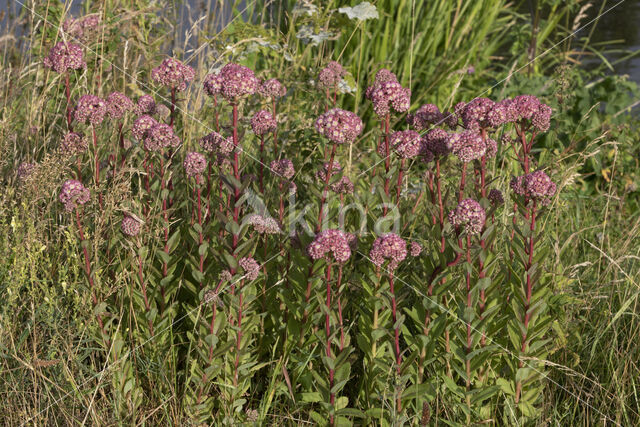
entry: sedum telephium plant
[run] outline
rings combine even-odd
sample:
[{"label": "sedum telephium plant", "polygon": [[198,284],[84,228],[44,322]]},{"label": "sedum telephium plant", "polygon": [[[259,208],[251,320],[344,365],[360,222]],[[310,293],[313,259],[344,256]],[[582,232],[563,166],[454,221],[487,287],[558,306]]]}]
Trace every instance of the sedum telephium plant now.
[{"label": "sedum telephium plant", "polygon": [[[231,62],[198,81],[194,68],[172,57],[150,70],[151,81],[167,96],[106,90],[106,98],[89,94],[78,97],[73,108],[68,82],[70,70],[86,69],[81,46],[57,43],[43,64],[66,77],[67,122],[57,140],[72,179],[63,182],[58,198],[80,239],[81,261],[95,315],[95,339],[102,357],[123,367],[114,376],[114,397],[124,418],[142,404],[144,395],[172,393],[192,423],[270,423],[274,404],[319,425],[414,423],[434,412],[454,424],[509,423],[538,414],[550,339],[550,280],[544,264],[548,246],[542,227],[558,192],[551,171],[537,161],[536,138],[550,127],[551,108],[532,95],[497,101],[482,97],[441,109],[432,103],[411,110],[411,92],[389,69],[379,70],[365,95],[379,124],[368,139],[361,116],[341,108],[339,85],[348,70],[331,61],[314,76],[314,105],[302,122],[292,119],[300,87],[266,74],[264,82],[249,67]],[[193,92],[200,90],[207,96],[203,114],[193,110]],[[25,161],[16,173],[23,184],[38,166]],[[173,379],[168,384],[150,380],[156,370]],[[117,277],[129,285],[107,293],[106,289]],[[360,149],[353,163],[343,146]],[[197,116],[197,133],[186,125]],[[125,187],[125,197],[113,196],[114,190]]]}]

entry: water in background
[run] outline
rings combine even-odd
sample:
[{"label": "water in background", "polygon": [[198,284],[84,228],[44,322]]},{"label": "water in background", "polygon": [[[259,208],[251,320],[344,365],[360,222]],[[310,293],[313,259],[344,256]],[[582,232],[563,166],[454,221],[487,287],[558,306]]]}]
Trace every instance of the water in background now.
[{"label": "water in background", "polygon": [[[592,36],[591,41],[600,51],[604,51],[605,58],[613,65],[615,73],[629,75],[630,80],[640,84],[640,54],[626,59],[632,51],[637,53],[640,49],[640,10],[640,0],[609,1],[605,2],[603,12],[612,9],[600,16]],[[596,1],[588,11],[589,17],[582,22],[587,23],[597,17],[603,1]],[[587,36],[592,28],[588,27],[578,33],[579,37]],[[595,62],[600,63],[598,58],[590,58],[583,62],[588,66]],[[606,42],[606,45],[597,46]]]},{"label": "water in background", "polygon": [[[591,42],[599,44],[606,42],[617,42],[603,46],[596,46],[600,52],[604,51],[605,58],[613,64],[615,73],[629,75],[630,79],[640,84],[640,54],[626,59],[630,52],[637,52],[640,48],[640,25],[636,24],[640,21],[640,0],[602,0],[591,2],[594,4],[587,12],[589,16],[582,21],[586,24],[598,16],[603,1],[606,1],[603,11],[611,10],[600,17],[594,30],[592,23],[576,34],[577,39],[588,36],[593,28]],[[211,5],[219,0],[202,0],[172,1],[162,0],[171,5],[163,10],[169,17],[176,18],[181,24],[176,30],[176,38],[173,46],[183,46],[186,32],[190,30],[194,23],[201,29],[206,25],[206,20],[198,20],[207,10],[211,10]],[[21,4],[26,0],[0,0],[0,35],[6,34],[6,29],[12,25],[10,16],[16,16],[22,7]],[[227,1],[222,9],[218,13],[212,28],[219,32],[232,19],[231,2]],[[82,0],[71,0],[70,14],[77,17],[82,14]],[[580,58],[586,67],[593,67],[602,61],[595,56],[591,55]],[[187,50],[198,48],[191,43],[187,45]],[[21,28],[17,27],[15,36],[20,37]],[[240,11],[244,9],[244,1],[239,6]],[[576,40],[575,47],[580,47]]]}]

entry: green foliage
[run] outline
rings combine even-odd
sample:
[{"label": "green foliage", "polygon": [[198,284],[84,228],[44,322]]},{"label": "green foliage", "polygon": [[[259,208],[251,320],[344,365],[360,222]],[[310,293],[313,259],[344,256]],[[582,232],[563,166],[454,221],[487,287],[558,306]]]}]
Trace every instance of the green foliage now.
[{"label": "green foliage", "polygon": [[[545,418],[557,423],[590,424],[606,417],[627,426],[638,422],[636,318],[638,208],[637,131],[628,113],[639,88],[624,78],[561,66],[569,45],[504,80],[508,71],[523,67],[532,55],[554,44],[577,10],[575,3],[542,1],[532,17],[502,0],[432,2],[386,0],[375,2],[259,2],[210,5],[208,16],[238,15],[220,31],[213,17],[178,41],[165,38],[179,10],[160,11],[155,3],[139,1],[128,9],[116,2],[85,7],[102,13],[102,31],[85,46],[88,68],[70,73],[72,102],[86,92],[104,96],[117,89],[133,97],[151,92],[158,103],[175,109],[173,127],[184,145],[175,150],[149,154],[130,133],[135,114],[101,124],[96,138],[97,156],[105,162],[95,184],[92,140],[89,152],[69,157],[56,150],[66,129],[64,79],[36,64],[60,36],[58,25],[66,19],[62,5],[36,5],[33,16],[23,12],[29,57],[6,47],[4,63],[13,70],[2,79],[2,188],[0,210],[0,291],[6,299],[0,311],[0,390],[6,397],[5,423],[71,424],[83,420],[98,424],[263,424],[414,425],[529,424]],[[481,165],[469,163],[465,196],[479,200],[488,215],[482,234],[466,240],[445,218],[455,206],[461,171],[457,159],[442,160],[442,176],[434,181],[434,166],[393,157],[387,168],[376,147],[386,136],[363,93],[380,67],[389,68],[413,91],[411,112],[429,100],[445,110],[490,88],[489,97],[499,99],[529,92],[554,108],[551,130],[535,137],[531,168],[546,168],[558,185],[558,196],[538,211],[532,233],[530,200],[515,195],[502,207],[492,206],[474,177]],[[215,103],[200,89],[205,74],[233,59],[253,68],[262,79],[278,77],[289,90],[275,105],[255,96],[238,104],[240,122],[233,123],[231,106],[218,97]],[[363,116],[366,132],[354,143],[337,147],[342,172],[324,183],[314,176],[332,148],[313,128],[314,119],[333,103]],[[214,129],[229,137],[236,129],[242,146],[237,173],[209,155],[209,168],[197,179],[184,175],[184,153],[200,149],[197,140]],[[320,224],[361,234],[348,262],[312,261],[305,251]],[[423,254],[405,259],[395,271],[373,265],[368,252],[374,240],[397,220],[401,237],[423,246]],[[153,84],[149,74],[169,49],[196,67],[196,80],[172,102],[169,90]],[[524,173],[515,152],[505,142],[486,166],[486,187],[509,192],[509,176]],[[79,173],[92,195],[77,220],[57,202],[60,182]],[[317,73],[329,60],[338,60],[348,69],[333,101],[317,89]],[[267,136],[263,154],[248,121],[257,110],[277,108],[278,132]],[[288,193],[288,183],[264,168],[264,192],[258,182],[260,160],[291,159],[298,193]],[[247,222],[251,213],[274,217],[285,233],[261,235]],[[142,233],[126,237],[120,230],[123,213],[141,219]],[[354,194],[324,196],[343,175],[353,179]],[[24,160],[38,164],[28,179],[16,179],[15,168]],[[239,261],[249,256],[261,265],[255,281]],[[440,223],[436,183],[442,184],[444,223]],[[405,129],[404,115],[394,115],[390,131]],[[508,124],[492,137],[513,136],[515,129]],[[90,136],[91,128],[74,122],[74,128]],[[528,280],[536,285],[528,296]]]}]

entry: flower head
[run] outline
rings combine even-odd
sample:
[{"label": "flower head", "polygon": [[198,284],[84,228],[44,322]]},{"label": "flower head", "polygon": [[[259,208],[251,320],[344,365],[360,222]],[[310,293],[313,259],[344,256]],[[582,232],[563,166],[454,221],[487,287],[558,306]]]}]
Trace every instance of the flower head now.
[{"label": "flower head", "polygon": [[391,134],[390,138],[390,142],[394,150],[400,157],[405,159],[414,157],[420,154],[423,145],[421,137],[418,132],[411,130],[404,131],[397,131]]},{"label": "flower head", "polygon": [[89,190],[84,187],[82,183],[76,180],[71,179],[64,182],[62,185],[59,197],[60,201],[65,205],[65,209],[70,212],[78,205],[82,205],[89,201],[90,197]]},{"label": "flower head", "polygon": [[472,199],[463,199],[455,209],[449,212],[448,218],[452,225],[461,231],[462,233],[472,235],[479,234],[482,230],[484,226],[486,218],[486,213],[480,204],[476,201]]},{"label": "flower head", "polygon": [[436,125],[440,123],[443,119],[443,114],[436,105],[432,104],[424,104],[413,114],[407,115],[407,119],[408,124],[415,128],[415,129],[419,131],[427,129],[431,125]]},{"label": "flower head", "polygon": [[183,165],[185,172],[188,177],[198,177],[205,171],[207,164],[205,157],[201,154],[197,152],[189,152],[186,156]]},{"label": "flower head", "polygon": [[69,155],[73,155],[85,152],[88,148],[88,144],[86,140],[82,134],[74,132],[69,132],[63,136],[60,146],[60,149],[64,154]]},{"label": "flower head", "polygon": [[256,135],[261,136],[271,132],[276,129],[277,125],[276,120],[270,112],[265,110],[260,110],[252,117],[251,122],[251,126],[253,131]]},{"label": "flower head", "polygon": [[137,115],[151,115],[156,113],[156,103],[151,95],[146,94],[139,97],[137,101],[136,110]]},{"label": "flower head", "polygon": [[244,271],[244,276],[250,281],[255,280],[258,276],[260,272],[260,265],[256,261],[256,260],[250,257],[241,258],[238,263]]},{"label": "flower head", "polygon": [[260,234],[277,234],[282,232],[278,224],[273,218],[269,217],[264,217],[260,215],[256,214],[252,214],[247,218],[246,222],[251,225],[252,225],[256,232]]},{"label": "flower head", "polygon": [[121,224],[121,229],[124,234],[132,237],[138,235],[141,227],[141,223],[136,219],[132,216],[125,214]]},{"label": "flower head", "polygon": [[119,92],[112,92],[107,98],[107,113],[111,119],[117,119],[122,118],[125,112],[134,110],[134,105],[133,101],[125,95]]},{"label": "flower head", "polygon": [[34,171],[36,167],[36,165],[32,163],[24,162],[18,166],[17,170],[17,174],[18,180],[23,181],[25,181]]},{"label": "flower head", "polygon": [[214,131],[200,139],[200,145],[203,150],[210,153],[214,153],[225,156],[233,151],[234,146],[233,141],[229,138],[225,138],[220,134]]},{"label": "flower head", "polygon": [[332,191],[338,194],[352,194],[354,190],[354,185],[352,181],[347,177],[343,175],[340,180],[330,185]]},{"label": "flower head", "polygon": [[282,97],[286,94],[286,89],[279,80],[273,78],[266,81],[262,83],[258,89],[259,93],[266,98],[275,99]]},{"label": "flower head", "polygon": [[318,117],[315,123],[315,127],[318,132],[330,140],[338,144],[349,143],[354,141],[359,136],[363,129],[363,122],[355,113],[336,108],[334,108]]},{"label": "flower head", "polygon": [[64,21],[61,31],[69,37],[75,38],[87,42],[91,36],[97,32],[100,21],[100,15],[96,14],[92,14],[77,18],[70,18]]},{"label": "flower head", "polygon": [[513,104],[510,106],[515,109],[515,113],[517,114],[517,119],[531,120],[534,115],[539,110],[540,102],[538,98],[532,95],[519,95],[513,99]]},{"label": "flower head", "polygon": [[540,103],[538,109],[532,116],[531,121],[532,125],[540,131],[545,132],[549,129],[550,125],[550,121],[552,113],[552,109],[548,105]]},{"label": "flower head", "polygon": [[422,253],[423,247],[418,243],[414,241],[410,243],[410,254],[412,257],[416,257],[420,255]]},{"label": "flower head", "polygon": [[247,67],[233,63],[228,63],[221,69],[219,74],[221,78],[221,95],[230,102],[237,102],[238,99],[253,94],[257,91],[259,85],[259,81],[252,70]]},{"label": "flower head", "polygon": [[48,55],[44,59],[44,65],[59,73],[63,73],[70,69],[82,69],[86,68],[86,64],[83,58],[83,51],[81,47],[75,44],[68,42],[60,41],[50,50]]},{"label": "flower head", "polygon": [[448,145],[450,134],[446,131],[442,129],[436,128],[430,130],[422,137],[423,145],[423,150],[427,150],[437,157],[443,157],[448,155],[451,151]]},{"label": "flower head", "polygon": [[148,129],[145,135],[143,144],[146,151],[159,151],[167,147],[176,148],[180,145],[180,139],[175,134],[173,129],[170,125],[163,123],[156,123]]},{"label": "flower head", "polygon": [[273,172],[282,177],[286,179],[290,179],[295,175],[295,170],[293,164],[290,160],[286,159],[282,159],[280,160],[275,160],[270,163],[270,168]]},{"label": "flower head", "polygon": [[490,126],[486,117],[495,104],[491,99],[479,97],[472,100],[465,106],[461,116],[463,125],[467,129],[477,130],[481,127],[485,128]]},{"label": "flower head", "polygon": [[407,257],[407,245],[405,241],[395,233],[388,233],[376,239],[373,244],[369,255],[372,261],[376,266],[381,267],[385,261],[388,261],[387,268],[392,271],[396,269],[399,264]]},{"label": "flower head", "polygon": [[186,89],[186,84],[195,78],[195,72],[193,68],[173,58],[167,58],[162,61],[161,65],[153,69],[151,75],[152,79],[157,83],[174,90],[183,91]]},{"label": "flower head", "polygon": [[504,203],[504,199],[503,195],[501,191],[497,189],[491,189],[488,194],[488,199],[493,206],[498,206],[503,204]]},{"label": "flower head", "polygon": [[332,61],[327,64],[327,66],[320,71],[318,78],[319,82],[319,86],[322,88],[329,89],[333,88],[337,86],[341,79],[346,73],[344,69],[340,64],[335,61]]},{"label": "flower head", "polygon": [[204,90],[206,94],[213,97],[221,93],[222,87],[222,77],[217,73],[211,73],[206,76],[203,83]]},{"label": "flower head", "polygon": [[480,158],[485,155],[487,147],[481,135],[475,131],[468,130],[458,133],[450,134],[447,143],[447,148],[461,160],[464,164]]},{"label": "flower head", "polygon": [[148,115],[142,115],[135,120],[132,126],[131,130],[133,135],[137,140],[142,141],[146,136],[148,131],[158,123],[155,119]]},{"label": "flower head", "polygon": [[81,123],[89,123],[93,125],[98,125],[102,122],[107,111],[107,105],[106,101],[99,97],[94,95],[83,95],[77,102],[74,113],[74,118]]},{"label": "flower head", "polygon": [[556,193],[556,184],[552,182],[548,175],[544,171],[538,170],[519,177],[514,177],[510,184],[512,189],[515,193],[539,202],[544,205],[548,204],[551,197]]},{"label": "flower head", "polygon": [[386,116],[390,111],[390,109],[400,113],[407,111],[410,106],[410,99],[411,93],[410,89],[403,88],[395,75],[386,69],[382,69],[376,75],[373,85],[366,89],[366,98],[372,101],[374,112],[380,117]]},{"label": "flower head", "polygon": [[[324,182],[327,180],[327,173],[329,173],[329,179],[336,174],[341,172],[342,168],[338,161],[334,160],[330,167],[330,163],[328,162],[324,163],[322,168],[316,173],[316,177],[319,181]],[[331,169],[330,174],[329,169]]]},{"label": "flower head", "polygon": [[347,237],[343,231],[336,229],[329,229],[319,233],[308,247],[307,252],[310,257],[315,260],[322,258],[330,260],[332,259],[339,263],[344,263],[351,257],[351,251]]}]

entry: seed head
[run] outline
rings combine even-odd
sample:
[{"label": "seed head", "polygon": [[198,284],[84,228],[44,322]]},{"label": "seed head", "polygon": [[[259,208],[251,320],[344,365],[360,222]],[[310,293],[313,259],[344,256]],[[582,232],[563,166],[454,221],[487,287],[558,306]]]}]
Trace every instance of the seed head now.
[{"label": "seed head", "polygon": [[180,139],[175,134],[173,129],[170,125],[162,123],[156,123],[147,131],[143,142],[145,150],[157,152],[167,147],[176,148],[180,145]]},{"label": "seed head", "polygon": [[407,130],[405,131],[397,131],[391,134],[390,138],[390,142],[394,150],[398,155],[399,157],[407,159],[415,157],[419,154],[423,146],[421,137],[418,132],[411,130]]}]

